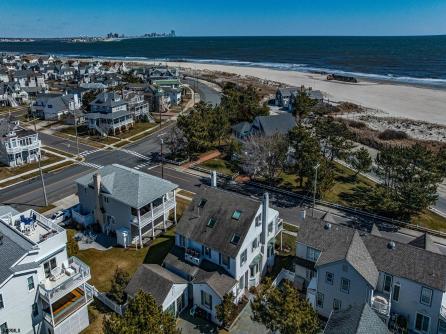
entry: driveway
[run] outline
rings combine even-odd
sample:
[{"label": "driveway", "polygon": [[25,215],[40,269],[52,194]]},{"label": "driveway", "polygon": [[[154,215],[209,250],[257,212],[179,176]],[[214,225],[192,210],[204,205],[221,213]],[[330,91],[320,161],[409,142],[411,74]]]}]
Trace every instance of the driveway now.
[{"label": "driveway", "polygon": [[267,334],[271,333],[264,325],[258,322],[253,321],[251,317],[253,315],[250,302],[248,305],[243,309],[235,323],[230,330],[230,334],[249,334],[253,333],[258,334]]},{"label": "driveway", "polygon": [[179,316],[177,320],[177,328],[181,329],[181,334],[200,334],[219,333],[216,325],[206,320],[199,317],[192,317],[189,313],[190,307],[186,308]]}]

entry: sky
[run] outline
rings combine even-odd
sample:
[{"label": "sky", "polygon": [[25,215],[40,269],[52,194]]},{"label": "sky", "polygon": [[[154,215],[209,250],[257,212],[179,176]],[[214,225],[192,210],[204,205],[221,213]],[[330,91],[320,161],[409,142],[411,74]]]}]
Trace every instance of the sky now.
[{"label": "sky", "polygon": [[365,35],[369,36],[390,35],[429,35],[446,34],[446,0],[275,0],[159,0],[155,1],[147,0],[78,0],[74,1],[58,0],[0,0],[0,20],[1,24],[0,37],[61,37],[86,35],[93,36],[101,36],[111,32],[133,36],[151,32],[168,32],[174,28],[178,36],[210,36],[325,35]]}]

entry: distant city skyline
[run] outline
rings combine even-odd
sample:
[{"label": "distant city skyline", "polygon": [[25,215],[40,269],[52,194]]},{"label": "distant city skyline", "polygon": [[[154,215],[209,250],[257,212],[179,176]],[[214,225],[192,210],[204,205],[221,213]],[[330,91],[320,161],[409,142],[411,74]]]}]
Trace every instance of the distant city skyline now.
[{"label": "distant city skyline", "polygon": [[0,6],[0,16],[2,23],[1,37],[41,38],[46,37],[103,36],[110,32],[132,36],[155,32],[161,33],[175,30],[178,36],[267,36],[271,35],[292,36],[304,35],[309,36],[321,35],[326,36],[386,36],[409,35],[435,35],[446,34],[446,21],[444,17],[446,10],[446,1],[436,0],[374,0],[355,1],[351,0],[301,0],[274,2],[263,0],[225,0],[207,1],[203,0],[189,1],[172,0],[168,2],[152,1],[142,3],[135,0],[119,1],[115,0],[103,1],[78,0],[74,4],[52,0],[23,0],[19,2],[1,1]]}]

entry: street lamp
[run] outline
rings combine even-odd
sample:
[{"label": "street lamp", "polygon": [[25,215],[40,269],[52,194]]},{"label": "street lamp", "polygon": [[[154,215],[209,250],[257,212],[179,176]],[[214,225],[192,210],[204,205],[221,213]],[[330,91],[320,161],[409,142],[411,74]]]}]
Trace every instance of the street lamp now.
[{"label": "street lamp", "polygon": [[317,188],[317,178],[318,168],[320,167],[320,163],[317,164],[317,165],[313,167],[315,171],[314,187],[313,198],[313,202],[312,217],[314,217],[315,204]]}]

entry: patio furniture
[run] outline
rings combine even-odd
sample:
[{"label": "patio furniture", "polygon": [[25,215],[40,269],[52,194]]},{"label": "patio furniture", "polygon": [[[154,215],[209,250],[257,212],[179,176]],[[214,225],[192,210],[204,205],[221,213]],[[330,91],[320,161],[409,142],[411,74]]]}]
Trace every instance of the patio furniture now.
[{"label": "patio furniture", "polygon": [[51,271],[51,275],[50,280],[55,281],[57,281],[63,274],[63,270],[59,267],[57,267],[52,270]]},{"label": "patio furniture", "polygon": [[72,268],[70,267],[65,269],[65,273],[69,276],[71,276],[75,274],[75,270]]}]

